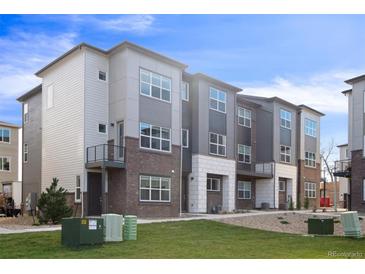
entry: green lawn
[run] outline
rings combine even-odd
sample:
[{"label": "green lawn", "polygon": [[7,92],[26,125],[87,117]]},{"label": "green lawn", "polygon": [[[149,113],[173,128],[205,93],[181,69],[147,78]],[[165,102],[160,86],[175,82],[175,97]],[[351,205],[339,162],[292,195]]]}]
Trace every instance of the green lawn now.
[{"label": "green lawn", "polygon": [[118,243],[109,243],[102,246],[86,247],[76,250],[60,246],[60,232],[29,233],[23,234],[0,235],[0,258],[335,258],[326,256],[329,251],[344,252],[359,252],[365,255],[365,239],[353,239],[338,237],[310,237],[263,231],[234,226],[211,221],[185,221],[181,222],[146,224],[138,226],[138,240]]}]

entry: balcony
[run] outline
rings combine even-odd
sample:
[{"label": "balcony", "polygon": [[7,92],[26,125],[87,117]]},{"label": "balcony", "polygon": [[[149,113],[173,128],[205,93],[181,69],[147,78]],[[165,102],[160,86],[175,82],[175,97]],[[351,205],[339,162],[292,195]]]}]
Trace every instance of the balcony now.
[{"label": "balcony", "polygon": [[351,160],[349,159],[345,159],[347,160],[343,160],[335,161],[335,166],[333,174],[336,178],[337,177],[351,178]]},{"label": "balcony", "polygon": [[125,148],[120,146],[113,145],[107,144],[101,144],[95,146],[87,147],[86,156],[86,165],[85,163],[86,168],[125,168],[125,163],[124,159],[125,155]]},{"label": "balcony", "polygon": [[273,176],[273,163],[252,163],[249,169],[241,168],[237,168],[237,174],[238,174],[255,178],[259,179],[272,178]]}]

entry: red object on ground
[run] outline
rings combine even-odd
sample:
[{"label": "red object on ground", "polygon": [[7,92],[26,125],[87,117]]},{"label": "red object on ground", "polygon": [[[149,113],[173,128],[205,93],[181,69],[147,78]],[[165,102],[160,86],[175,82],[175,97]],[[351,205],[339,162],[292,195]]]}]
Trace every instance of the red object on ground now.
[{"label": "red object on ground", "polygon": [[322,197],[320,199],[320,207],[330,207],[330,198],[326,198]]}]

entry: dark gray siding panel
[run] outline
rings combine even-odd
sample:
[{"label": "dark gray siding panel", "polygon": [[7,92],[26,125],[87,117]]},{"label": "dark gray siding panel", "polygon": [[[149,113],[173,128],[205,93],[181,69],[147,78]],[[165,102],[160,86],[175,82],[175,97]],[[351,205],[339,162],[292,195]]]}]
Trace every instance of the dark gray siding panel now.
[{"label": "dark gray siding panel", "polygon": [[291,143],[291,130],[284,128],[281,127],[280,130],[280,143],[281,145],[290,146],[290,147],[292,146]]},{"label": "dark gray siding panel", "polygon": [[140,116],[140,121],[150,123],[154,125],[164,127],[171,128],[171,104],[169,103],[160,101],[155,99],[140,95],[140,108],[139,112]]},{"label": "dark gray siding panel", "polygon": [[192,135],[191,144],[192,153],[199,153],[199,133],[200,135],[199,128],[199,85],[198,81],[194,80],[190,85],[190,89],[191,111],[192,118],[191,122],[192,128],[191,137]]},{"label": "dark gray siding panel", "polygon": [[227,117],[226,119],[226,114],[218,112],[213,110],[209,110],[209,132],[212,132],[224,135],[227,135],[226,127],[226,123]]},{"label": "dark gray siding panel", "polygon": [[189,147],[187,148],[183,148],[183,153],[182,168],[183,172],[191,172],[192,158],[192,152],[191,154],[192,148],[192,116],[191,105],[191,101],[187,102],[186,101],[182,101],[182,128],[190,130],[189,131]]},{"label": "dark gray siding panel", "polygon": [[251,128],[241,126],[237,126],[237,144],[241,144],[250,146],[252,145],[251,138]]},{"label": "dark gray siding panel", "polygon": [[319,153],[315,150],[317,150],[317,142],[316,138],[310,136],[304,135],[305,136],[304,143],[304,148],[306,152],[310,152]]},{"label": "dark gray siding panel", "polygon": [[257,162],[268,162],[273,160],[273,114],[262,109],[258,109],[256,115],[256,142]]}]

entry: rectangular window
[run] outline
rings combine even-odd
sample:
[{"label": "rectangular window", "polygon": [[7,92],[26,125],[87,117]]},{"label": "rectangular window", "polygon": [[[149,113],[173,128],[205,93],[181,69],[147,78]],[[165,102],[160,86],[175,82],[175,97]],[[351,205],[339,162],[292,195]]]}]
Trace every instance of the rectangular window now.
[{"label": "rectangular window", "polygon": [[362,198],[364,202],[365,200],[365,179],[363,179],[362,190]]},{"label": "rectangular window", "polygon": [[280,148],[280,160],[281,162],[290,163],[291,161],[291,148],[287,146],[281,145]]},{"label": "rectangular window", "polygon": [[46,97],[47,105],[47,109],[52,108],[54,105],[54,89],[53,85],[49,85],[47,88],[47,94],[46,92],[47,99]]},{"label": "rectangular window", "polygon": [[163,101],[170,102],[171,102],[171,79],[170,79],[158,74],[150,72],[146,70],[140,69],[140,94],[158,99]]},{"label": "rectangular window", "polygon": [[75,202],[81,202],[81,184],[80,175],[77,175],[76,178],[75,193]]},{"label": "rectangular window", "polygon": [[285,192],[286,190],[286,181],[284,180],[279,180],[279,191],[281,192]]},{"label": "rectangular window", "polygon": [[311,167],[316,167],[315,157],[315,153],[311,152],[305,152],[305,165]]},{"label": "rectangular window", "polygon": [[24,103],[23,110],[24,114],[22,115],[24,115],[23,120],[24,123],[27,123],[29,120],[28,105],[28,103]]},{"label": "rectangular window", "polygon": [[226,113],[226,92],[210,87],[210,109],[211,109],[224,113]]},{"label": "rectangular window", "polygon": [[4,128],[0,128],[0,143],[10,143],[10,129]]},{"label": "rectangular window", "polygon": [[98,73],[98,79],[102,81],[106,81],[107,77],[107,76],[106,72],[102,71],[99,70]]},{"label": "rectangular window", "polygon": [[305,197],[310,198],[316,198],[316,184],[314,183],[309,182],[305,182]]},{"label": "rectangular window", "polygon": [[243,144],[238,144],[238,162],[250,164],[251,162],[251,146],[241,145]]},{"label": "rectangular window", "polygon": [[141,175],[140,178],[140,201],[151,202],[170,202],[171,190],[171,179],[167,177],[163,177],[149,176]]},{"label": "rectangular window", "polygon": [[305,135],[312,136],[312,137],[316,137],[317,135],[317,123],[314,121],[310,119],[306,118],[305,121]]},{"label": "rectangular window", "polygon": [[0,171],[10,171],[10,158],[8,157],[0,157]]},{"label": "rectangular window", "polygon": [[244,108],[238,107],[238,124],[246,127],[251,128],[251,111]]},{"label": "rectangular window", "polygon": [[207,178],[207,191],[214,191],[219,192],[220,190],[220,179],[216,178]]},{"label": "rectangular window", "polygon": [[291,129],[292,113],[286,110],[282,109],[280,109],[280,123],[281,127],[289,129]]},{"label": "rectangular window", "polygon": [[348,159],[349,159],[350,155],[349,154],[349,150],[347,147],[345,150],[345,158]]},{"label": "rectangular window", "polygon": [[171,131],[169,128],[165,128],[151,125],[147,123],[141,122],[140,125],[140,146],[141,148],[145,148],[162,151],[170,152],[171,150]]},{"label": "rectangular window", "polygon": [[189,101],[189,83],[185,82],[182,82],[181,87],[181,92],[182,100],[187,101]]},{"label": "rectangular window", "polygon": [[23,155],[24,160],[23,158],[24,163],[27,163],[28,161],[28,152],[29,154],[28,149],[28,144],[24,144],[24,157]]},{"label": "rectangular window", "polygon": [[226,156],[226,136],[217,134],[215,133],[209,133],[209,153],[215,155],[222,156]]},{"label": "rectangular window", "polygon": [[101,133],[106,133],[106,125],[104,124],[99,124],[98,127],[98,132]]},{"label": "rectangular window", "polygon": [[184,148],[188,148],[189,146],[189,133],[188,129],[183,129],[181,130],[182,136],[181,135],[182,143],[182,147]]},{"label": "rectangular window", "polygon": [[249,181],[238,181],[238,199],[251,199],[251,189],[252,183]]}]

